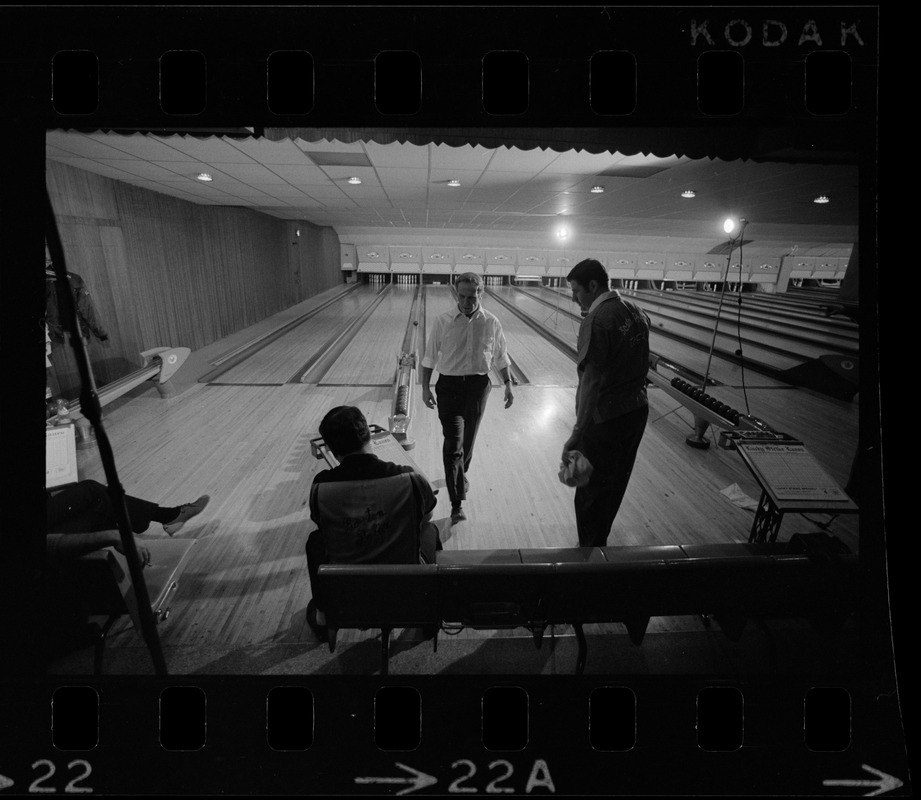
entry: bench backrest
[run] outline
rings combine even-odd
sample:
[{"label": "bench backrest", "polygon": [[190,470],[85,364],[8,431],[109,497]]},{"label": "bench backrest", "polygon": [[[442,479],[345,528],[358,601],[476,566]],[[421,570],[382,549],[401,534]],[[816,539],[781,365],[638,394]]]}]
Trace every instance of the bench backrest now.
[{"label": "bench backrest", "polygon": [[318,578],[323,584],[327,605],[325,612],[328,626],[337,628],[360,627],[410,627],[434,624],[439,620],[436,587],[438,569],[436,565],[337,565],[321,565]]},{"label": "bench backrest", "polygon": [[323,565],[319,571],[329,597],[328,620],[337,627],[403,627],[444,622],[489,629],[560,623],[622,622],[642,617],[698,614],[791,617],[809,617],[817,610],[847,612],[856,606],[857,556],[847,555],[832,567],[814,564],[807,556],[784,554],[783,548],[740,545],[716,545],[710,550],[687,547],[597,548],[595,553],[547,548],[547,561],[539,562],[539,550],[453,551],[442,564],[398,566],[372,565]]}]

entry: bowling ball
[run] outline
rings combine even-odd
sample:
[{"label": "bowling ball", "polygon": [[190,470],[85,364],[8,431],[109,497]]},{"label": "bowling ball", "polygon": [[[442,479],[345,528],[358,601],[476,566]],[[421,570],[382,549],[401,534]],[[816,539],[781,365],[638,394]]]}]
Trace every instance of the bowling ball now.
[{"label": "bowling ball", "polygon": [[418,321],[414,321],[413,324],[414,326],[418,326]]}]

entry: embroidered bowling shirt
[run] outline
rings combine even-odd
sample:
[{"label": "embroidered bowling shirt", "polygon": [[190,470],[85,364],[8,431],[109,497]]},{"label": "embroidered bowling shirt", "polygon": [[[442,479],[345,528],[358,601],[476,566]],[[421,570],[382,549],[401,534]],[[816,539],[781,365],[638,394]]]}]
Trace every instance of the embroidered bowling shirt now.
[{"label": "embroidered bowling shirt", "polygon": [[488,374],[492,366],[499,370],[510,366],[506,341],[500,322],[496,317],[481,307],[469,318],[457,309],[443,313],[436,318],[427,339],[422,365],[426,368],[437,369],[440,374],[451,376]]}]

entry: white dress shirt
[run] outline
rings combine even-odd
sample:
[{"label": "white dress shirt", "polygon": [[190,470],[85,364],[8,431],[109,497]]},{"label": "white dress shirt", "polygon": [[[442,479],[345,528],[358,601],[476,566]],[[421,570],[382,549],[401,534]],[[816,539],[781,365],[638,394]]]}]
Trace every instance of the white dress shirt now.
[{"label": "white dress shirt", "polygon": [[451,376],[488,374],[492,365],[499,369],[510,367],[505,337],[499,319],[481,307],[469,318],[458,309],[446,312],[437,317],[426,342],[425,353],[421,363],[424,368],[437,369],[440,374]]}]

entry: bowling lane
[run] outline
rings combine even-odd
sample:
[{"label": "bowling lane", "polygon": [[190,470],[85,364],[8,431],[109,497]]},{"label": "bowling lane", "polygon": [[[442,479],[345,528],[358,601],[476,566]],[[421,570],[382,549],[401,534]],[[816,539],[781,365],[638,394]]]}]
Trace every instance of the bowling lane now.
[{"label": "bowling lane", "polygon": [[[499,319],[506,337],[510,356],[523,374],[529,384],[535,386],[575,386],[577,378],[574,362],[549,342],[529,325],[490,296],[493,286],[483,297],[482,305]],[[454,298],[449,287],[427,286],[426,320],[427,336],[435,316],[454,307]]]},{"label": "bowling lane", "polygon": [[[738,307],[730,300],[725,303],[719,315],[718,346],[730,350],[740,337],[748,351],[759,361],[779,369],[786,369],[802,360],[813,358],[830,353],[857,355],[857,342],[846,342],[836,337],[825,336],[815,328],[809,334],[786,323],[770,325],[756,320],[750,320],[743,314],[740,320]],[[645,292],[624,293],[646,310],[657,326],[667,330],[690,335],[692,331],[702,329],[712,332],[717,318],[717,307],[697,308]]]},{"label": "bowling lane", "polygon": [[[576,305],[564,297],[562,301],[556,300],[563,294],[542,288],[532,288],[520,289],[508,288],[506,297],[518,308],[575,346],[581,317],[576,310]],[[665,359],[703,376],[707,370],[709,339],[706,343],[708,350],[662,335],[654,323],[650,333],[650,350]],[[715,353],[710,364],[709,375],[711,379],[728,386],[743,386],[749,387],[778,388],[789,385],[755,372],[750,369],[745,370],[735,363],[726,361]],[[705,337],[698,337],[702,343]]]},{"label": "bowling lane", "polygon": [[415,285],[392,284],[383,296],[381,302],[359,329],[332,366],[318,382],[321,385],[341,385],[368,386],[389,385],[393,383],[416,289]]},{"label": "bowling lane", "polygon": [[209,382],[220,385],[281,385],[291,380],[307,360],[328,342],[352,319],[359,315],[373,300],[379,287],[368,287],[359,288],[319,311],[283,336],[255,351],[243,361]]},{"label": "bowling lane", "polygon": [[[723,306],[720,318],[731,324],[741,317],[743,322],[763,332],[775,332],[785,336],[805,336],[812,345],[823,345],[835,350],[856,351],[859,340],[859,330],[855,324],[838,320],[833,320],[820,314],[803,311],[788,311],[774,304],[758,302],[758,293],[744,293],[740,309],[737,294],[727,293],[723,299]],[[682,309],[696,309],[714,317],[720,301],[719,293],[684,290],[680,291],[665,291],[645,289],[632,292],[621,290],[626,294],[640,298],[649,297],[663,304]]]}]

